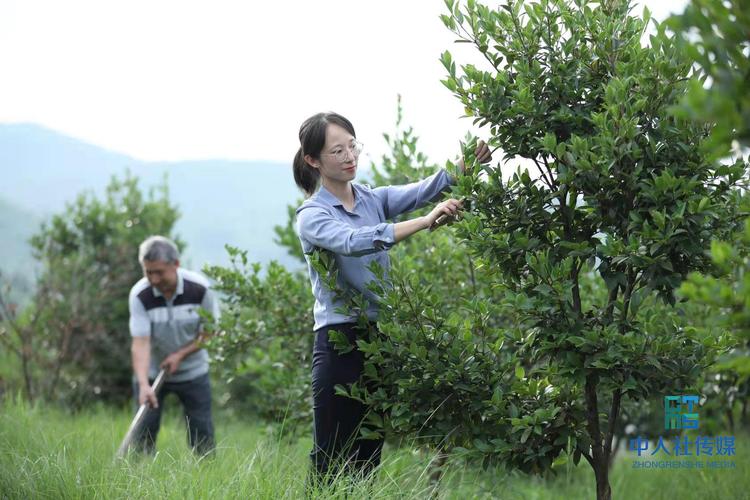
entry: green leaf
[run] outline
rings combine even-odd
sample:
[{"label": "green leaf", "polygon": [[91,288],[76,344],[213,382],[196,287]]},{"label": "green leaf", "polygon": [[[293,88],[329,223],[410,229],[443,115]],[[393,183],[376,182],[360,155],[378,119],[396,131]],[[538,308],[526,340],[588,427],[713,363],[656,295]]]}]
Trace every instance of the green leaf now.
[{"label": "green leaf", "polygon": [[335,330],[330,330],[328,333],[328,337],[329,341],[333,344],[336,351],[340,354],[345,354],[350,352],[355,348],[349,341],[348,337],[343,333],[339,331]]},{"label": "green leaf", "polygon": [[533,429],[531,428],[527,428],[523,433],[520,440],[521,443],[526,443]]},{"label": "green leaf", "polygon": [[561,466],[567,464],[569,460],[568,455],[565,454],[561,452],[561,453],[553,462],[551,466],[553,469]]}]

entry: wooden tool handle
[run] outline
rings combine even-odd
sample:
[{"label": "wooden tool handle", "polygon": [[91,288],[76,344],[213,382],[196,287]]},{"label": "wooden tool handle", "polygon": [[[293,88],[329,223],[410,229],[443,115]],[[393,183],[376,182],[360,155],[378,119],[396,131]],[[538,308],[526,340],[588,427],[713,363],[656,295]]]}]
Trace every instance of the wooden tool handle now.
[{"label": "wooden tool handle", "polygon": [[[140,406],[120,446],[117,451],[117,458],[122,457],[126,455],[132,441],[146,416],[149,406],[148,401]],[[151,387],[151,388],[156,395],[160,389],[166,376],[166,372],[163,368],[158,374]]]}]

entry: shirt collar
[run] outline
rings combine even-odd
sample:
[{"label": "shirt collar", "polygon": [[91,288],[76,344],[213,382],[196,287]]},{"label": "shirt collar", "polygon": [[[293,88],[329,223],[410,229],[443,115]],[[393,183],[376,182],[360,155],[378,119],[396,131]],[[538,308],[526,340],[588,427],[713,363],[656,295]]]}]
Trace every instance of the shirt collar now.
[{"label": "shirt collar", "polygon": [[[175,298],[180,295],[184,293],[184,282],[181,270],[178,266],[177,271],[177,284],[175,292],[172,298]],[[153,292],[155,297],[163,296],[162,292],[155,287],[152,287]]]},{"label": "shirt collar", "polygon": [[[329,191],[321,184],[318,193],[318,198],[322,201],[324,201],[332,206],[341,206],[343,209],[343,202],[334,195]],[[352,212],[355,212],[358,204],[359,204],[362,197],[359,191],[356,183],[352,183],[352,187],[354,196],[354,206]]]},{"label": "shirt collar", "polygon": [[321,184],[318,193],[318,198],[324,201],[332,206],[343,206],[343,203],[334,195],[329,191]]}]

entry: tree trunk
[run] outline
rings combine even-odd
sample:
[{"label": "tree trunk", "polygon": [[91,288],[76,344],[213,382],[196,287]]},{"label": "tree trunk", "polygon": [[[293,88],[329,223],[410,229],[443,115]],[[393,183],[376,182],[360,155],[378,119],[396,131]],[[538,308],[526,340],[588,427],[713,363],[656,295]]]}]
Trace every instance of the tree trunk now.
[{"label": "tree trunk", "polygon": [[444,467],[447,460],[447,452],[446,454],[442,448],[437,450],[437,454],[434,460],[429,464],[430,474],[429,479],[430,481],[430,498],[437,498],[440,484],[444,471]]},{"label": "tree trunk", "polygon": [[[24,332],[21,336],[21,347],[20,351],[21,355],[22,369],[27,396],[28,401],[33,402],[34,398],[33,379],[32,377],[30,363],[32,355],[31,343],[28,338],[28,332]],[[18,334],[22,334],[20,330]]]},{"label": "tree trunk", "polygon": [[609,482],[609,471],[607,461],[602,463],[596,464],[595,471],[596,482],[597,500],[611,500],[612,497]]},{"label": "tree trunk", "polygon": [[51,378],[51,382],[48,387],[47,397],[51,399],[55,393],[60,378],[62,366],[66,358],[71,336],[72,336],[73,327],[69,324],[61,325],[63,332],[58,347],[58,352],[55,361],[54,369],[52,368],[53,375]]},{"label": "tree trunk", "polygon": [[[596,481],[597,500],[611,500],[611,489],[609,483],[609,456],[611,452],[611,438],[613,433],[608,432],[606,437],[602,435],[599,418],[598,399],[596,390],[598,382],[595,375],[589,374],[585,378],[584,394],[586,403],[587,421],[588,432],[591,439],[591,455],[589,462],[594,470]],[[615,400],[620,400],[617,394]],[[616,405],[620,403],[615,401]]]}]

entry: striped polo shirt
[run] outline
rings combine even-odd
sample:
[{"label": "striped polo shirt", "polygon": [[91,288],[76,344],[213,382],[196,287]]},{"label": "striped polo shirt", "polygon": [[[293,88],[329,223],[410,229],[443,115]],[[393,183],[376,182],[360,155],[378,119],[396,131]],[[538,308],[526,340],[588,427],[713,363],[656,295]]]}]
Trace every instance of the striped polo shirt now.
[{"label": "striped polo shirt", "polygon": [[[129,295],[129,307],[130,313],[129,328],[132,337],[150,337],[150,361],[149,376],[152,380],[158,373],[160,364],[166,357],[194,340],[201,327],[201,320],[198,311],[201,307],[211,313],[215,319],[219,317],[218,302],[210,289],[208,280],[200,274],[178,267],[177,272],[178,280],[176,290],[171,299],[167,301],[159,290],[151,286],[145,277],[138,281],[132,288]],[[175,372],[165,380],[172,382],[178,382],[191,380],[208,372],[209,356],[203,348],[185,357]]]}]

